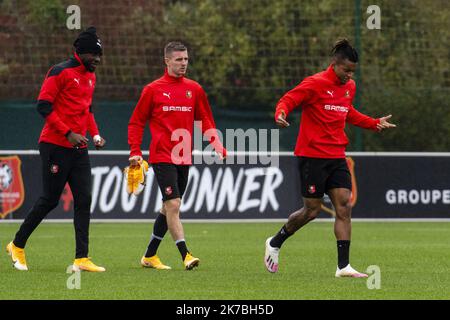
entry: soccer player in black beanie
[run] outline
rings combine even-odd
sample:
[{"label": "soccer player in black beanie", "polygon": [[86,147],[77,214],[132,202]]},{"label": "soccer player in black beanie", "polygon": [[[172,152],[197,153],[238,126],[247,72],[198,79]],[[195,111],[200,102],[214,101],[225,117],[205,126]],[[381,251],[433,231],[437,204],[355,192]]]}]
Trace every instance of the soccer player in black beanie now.
[{"label": "soccer player in black beanie", "polygon": [[97,36],[95,27],[90,27],[83,32],[82,32],[74,42],[75,50],[84,65],[89,72],[95,72],[96,67],[100,62],[100,58],[103,53],[101,41]]},{"label": "soccer player in black beanie", "polygon": [[96,81],[95,72],[97,66],[100,62],[102,53],[102,46],[94,27],[90,27],[79,35],[74,43],[75,51],[73,57],[52,67],[46,76],[37,101],[37,110],[45,120],[45,124],[39,139],[39,150],[41,158],[43,183],[43,189],[40,197],[31,209],[15,236],[14,240],[7,245],[7,251],[11,257],[13,265],[16,269],[24,271],[28,270],[24,249],[28,239],[48,213],[56,207],[66,184],[70,186],[74,201],[74,223],[76,246],[75,259],[72,267],[74,271],[84,270],[94,272],[104,272],[105,268],[95,265],[88,256],[91,195],[91,167],[88,153],[86,132],[89,132],[97,149],[103,148],[105,141],[100,135],[91,106]]}]

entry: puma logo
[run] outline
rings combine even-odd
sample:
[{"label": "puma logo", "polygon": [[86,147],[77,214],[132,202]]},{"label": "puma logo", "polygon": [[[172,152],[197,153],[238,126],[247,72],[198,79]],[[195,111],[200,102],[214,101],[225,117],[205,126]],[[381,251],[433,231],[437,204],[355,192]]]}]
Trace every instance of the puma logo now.
[{"label": "puma logo", "polygon": [[165,96],[169,98],[170,100],[170,93],[163,93],[163,96]]},{"label": "puma logo", "polygon": [[74,81],[77,82],[78,86],[79,84],[79,79],[75,78],[74,77]]},{"label": "puma logo", "polygon": [[333,91],[331,91],[327,90],[327,93],[331,95],[332,98],[333,96]]}]

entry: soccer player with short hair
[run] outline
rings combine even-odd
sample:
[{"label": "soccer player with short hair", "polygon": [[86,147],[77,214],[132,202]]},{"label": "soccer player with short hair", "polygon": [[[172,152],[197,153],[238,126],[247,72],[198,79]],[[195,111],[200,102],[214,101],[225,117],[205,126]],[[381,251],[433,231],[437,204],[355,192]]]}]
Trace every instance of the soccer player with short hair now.
[{"label": "soccer player with short hair", "polygon": [[82,270],[96,272],[102,272],[106,269],[95,265],[88,256],[91,192],[91,167],[88,153],[86,131],[92,136],[96,149],[102,148],[106,142],[100,135],[91,107],[96,80],[95,71],[103,52],[101,42],[97,35],[95,27],[91,27],[79,34],[74,43],[75,51],[73,57],[52,67],[48,72],[43,83],[38,99],[37,110],[46,121],[39,139],[39,151],[42,162],[43,194],[37,201],[28,214],[15,236],[14,240],[7,245],[7,250],[11,257],[15,268],[19,270],[28,270],[24,249],[28,238],[49,212],[57,206],[66,183],[70,186],[74,199],[74,223],[76,239],[76,252],[73,267],[74,271]]},{"label": "soccer player with short hair", "polygon": [[332,50],[332,62],[326,70],[306,78],[298,85],[283,96],[276,105],[275,122],[282,128],[290,125],[286,120],[288,115],[295,107],[302,106],[300,129],[294,154],[299,158],[299,166],[301,181],[301,189],[304,207],[290,215],[287,222],[275,236],[267,238],[264,261],[268,271],[273,273],[278,271],[280,249],[284,241],[309,222],[315,219],[321,210],[322,198],[325,192],[329,195],[336,212],[334,231],[337,241],[338,264],[335,277],[367,277],[367,275],[359,272],[352,268],[349,262],[349,256],[351,233],[351,192],[352,188],[351,177],[345,157],[345,150],[348,140],[344,132],[345,124],[349,123],[367,129],[378,131],[396,127],[387,121],[392,115],[375,119],[358,112],[351,104],[356,91],[356,86],[352,78],[358,64],[358,55],[347,39],[338,40]]},{"label": "soccer player with short hair", "polygon": [[[226,150],[221,143],[217,134],[214,121],[206,95],[202,87],[196,82],[185,77],[188,65],[188,51],[185,45],[179,42],[170,42],[165,46],[164,57],[166,68],[164,75],[146,86],[143,90],[128,125],[128,142],[130,146],[130,166],[136,165],[142,161],[141,145],[145,124],[149,122],[151,137],[149,162],[152,167],[163,198],[163,206],[155,221],[152,235],[146,253],[141,259],[141,266],[162,270],[171,268],[163,264],[156,254],[160,243],[168,230],[179,249],[186,271],[198,266],[200,260],[192,255],[186,245],[183,227],[180,220],[180,212],[181,200],[188,182],[189,167],[192,162],[191,146],[194,120],[202,121],[202,133],[208,137],[215,150],[222,158],[226,156]],[[188,147],[179,149],[180,143]],[[175,136],[181,133],[181,141]]]}]

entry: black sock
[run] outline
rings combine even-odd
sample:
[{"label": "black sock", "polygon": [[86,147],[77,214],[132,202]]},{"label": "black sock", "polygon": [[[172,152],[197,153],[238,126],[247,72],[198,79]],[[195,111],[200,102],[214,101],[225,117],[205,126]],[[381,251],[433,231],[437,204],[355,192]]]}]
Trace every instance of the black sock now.
[{"label": "black sock", "polygon": [[273,247],[277,248],[281,248],[282,245],[285,240],[293,234],[289,234],[286,229],[286,228],[285,224],[280,230],[272,239],[269,244]]},{"label": "black sock", "polygon": [[188,252],[189,252],[187,248],[186,243],[184,239],[181,239],[176,241],[176,244],[179,250],[183,260],[183,262],[185,258]]},{"label": "black sock", "polygon": [[162,214],[159,214],[155,221],[153,231],[153,233],[148,246],[147,250],[145,254],[145,257],[151,257],[155,255],[162,240],[168,229],[167,223],[166,216]]},{"label": "black sock", "polygon": [[349,254],[350,244],[350,240],[339,240],[337,241],[338,261],[338,265],[339,269],[341,269],[345,267],[349,264]]}]

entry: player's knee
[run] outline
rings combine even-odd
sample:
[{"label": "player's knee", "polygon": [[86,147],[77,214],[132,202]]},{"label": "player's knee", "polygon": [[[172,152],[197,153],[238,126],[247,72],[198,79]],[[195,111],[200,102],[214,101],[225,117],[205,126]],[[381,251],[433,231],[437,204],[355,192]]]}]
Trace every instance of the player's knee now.
[{"label": "player's knee", "polygon": [[308,219],[309,220],[313,220],[317,217],[320,212],[320,207],[316,207],[312,208],[306,208],[305,213],[305,214]]},{"label": "player's knee", "polygon": [[179,198],[175,198],[177,199],[171,199],[164,202],[166,213],[178,213],[180,209],[181,205],[181,199]]},{"label": "player's knee", "polygon": [[305,209],[304,213],[308,220],[313,220],[317,217],[320,212],[321,208],[321,202],[319,201],[307,201],[305,202],[304,211]]},{"label": "player's knee", "polygon": [[319,213],[321,209],[321,199],[310,199],[304,198],[304,206],[305,214],[312,218],[315,218]]},{"label": "player's knee", "polygon": [[57,201],[56,203],[50,203],[47,208],[48,213],[49,212],[56,208],[58,205]]},{"label": "player's knee", "polygon": [[91,198],[92,200],[91,195],[82,195],[74,199],[74,211],[78,214],[90,214]]},{"label": "player's knee", "polygon": [[351,212],[352,206],[350,201],[347,201],[336,206],[335,208],[336,214],[337,219],[348,220],[351,218]]},{"label": "player's knee", "polygon": [[58,206],[59,202],[58,199],[51,199],[43,197],[42,197],[40,198],[39,198],[36,204],[36,206],[41,208],[43,210],[41,211],[49,212]]}]

